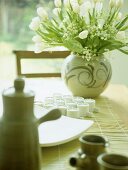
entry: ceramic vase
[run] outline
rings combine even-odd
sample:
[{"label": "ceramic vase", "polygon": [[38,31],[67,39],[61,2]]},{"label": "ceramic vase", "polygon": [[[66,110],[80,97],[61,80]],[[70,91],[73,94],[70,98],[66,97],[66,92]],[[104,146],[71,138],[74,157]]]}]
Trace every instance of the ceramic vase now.
[{"label": "ceramic vase", "polygon": [[88,63],[81,57],[73,54],[71,53],[67,58],[66,57],[62,66],[61,74],[62,78],[70,91],[71,91],[74,96],[80,96],[86,98],[94,98],[98,96],[105,90],[109,83],[111,78],[112,72],[111,64],[110,64],[109,60],[106,59],[104,55],[100,57],[101,58],[97,61],[92,62]]}]

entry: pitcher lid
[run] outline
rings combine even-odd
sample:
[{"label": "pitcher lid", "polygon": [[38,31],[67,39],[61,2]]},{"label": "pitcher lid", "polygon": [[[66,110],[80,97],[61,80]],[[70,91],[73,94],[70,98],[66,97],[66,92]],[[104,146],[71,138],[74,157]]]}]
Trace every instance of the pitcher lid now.
[{"label": "pitcher lid", "polygon": [[14,82],[14,87],[11,87],[5,90],[4,90],[2,95],[5,97],[10,97],[8,98],[13,97],[25,97],[25,98],[29,97],[33,97],[34,96],[34,92],[31,90],[26,90],[25,87],[25,80],[23,78],[19,77],[15,79]]}]

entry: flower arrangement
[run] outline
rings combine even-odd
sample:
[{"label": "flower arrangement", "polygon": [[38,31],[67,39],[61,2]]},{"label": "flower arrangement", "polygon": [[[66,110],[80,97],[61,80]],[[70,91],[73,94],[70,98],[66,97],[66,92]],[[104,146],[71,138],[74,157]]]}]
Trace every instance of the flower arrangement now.
[{"label": "flower arrangement", "polygon": [[126,34],[126,30],[128,30],[128,25],[127,23],[128,19],[128,15],[122,16],[120,10],[123,4],[123,0],[110,0],[107,11],[104,8],[103,4],[103,0],[73,0],[54,0],[55,7],[52,12],[52,16],[49,18],[47,11],[42,7],[37,7],[37,12],[38,16],[33,18],[29,26],[32,30],[36,32],[36,35],[32,39],[35,43],[35,53],[39,53],[45,49],[50,47],[59,46],[64,46],[70,51],[86,60],[88,62],[96,60],[103,56],[102,54],[108,51],[111,51],[116,49],[128,55],[128,50],[125,49],[128,45]]}]

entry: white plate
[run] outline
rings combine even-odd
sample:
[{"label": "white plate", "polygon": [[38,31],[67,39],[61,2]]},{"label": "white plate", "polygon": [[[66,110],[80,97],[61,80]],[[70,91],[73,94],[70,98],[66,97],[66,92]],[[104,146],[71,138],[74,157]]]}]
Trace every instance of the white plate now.
[{"label": "white plate", "polygon": [[68,142],[77,138],[89,128],[93,123],[93,121],[89,120],[84,120],[72,118],[65,116],[63,116],[57,120],[47,122],[43,123],[39,126],[39,140],[40,144],[42,147],[46,147],[53,146],[61,144]]}]

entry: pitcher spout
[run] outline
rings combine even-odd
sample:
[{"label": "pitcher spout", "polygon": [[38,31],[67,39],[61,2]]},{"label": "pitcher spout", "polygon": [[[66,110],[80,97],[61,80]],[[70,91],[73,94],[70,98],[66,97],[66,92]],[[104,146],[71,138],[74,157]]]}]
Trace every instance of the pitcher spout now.
[{"label": "pitcher spout", "polygon": [[81,168],[85,168],[85,170],[89,170],[90,168],[90,161],[88,157],[87,158],[86,154],[83,154],[78,157],[74,157],[76,156],[70,158],[69,162],[72,167]]},{"label": "pitcher spout", "polygon": [[57,108],[50,110],[43,116],[37,120],[38,122],[38,124],[40,124],[47,121],[55,120],[61,117],[62,113],[61,115],[61,110]]}]

